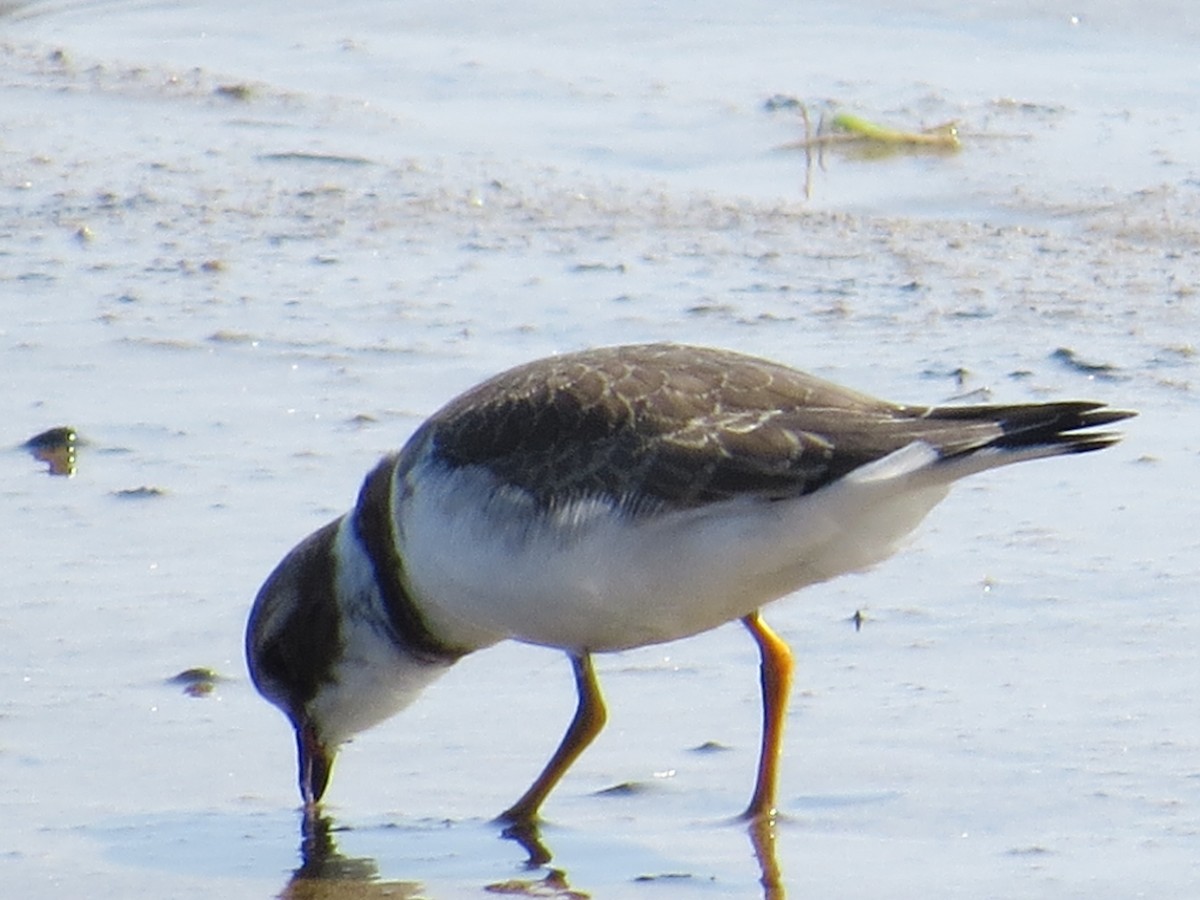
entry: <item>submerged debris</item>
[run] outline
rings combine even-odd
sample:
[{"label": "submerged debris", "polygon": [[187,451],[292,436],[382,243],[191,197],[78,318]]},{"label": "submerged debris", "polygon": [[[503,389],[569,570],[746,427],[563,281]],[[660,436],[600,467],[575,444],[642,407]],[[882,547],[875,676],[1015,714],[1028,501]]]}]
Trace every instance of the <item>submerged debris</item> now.
[{"label": "submerged debris", "polygon": [[35,459],[47,463],[49,474],[59,476],[73,476],[76,471],[76,449],[80,442],[76,430],[68,425],[50,429],[32,437],[22,445]]},{"label": "submerged debris", "polygon": [[824,155],[827,148],[838,148],[847,153],[867,159],[878,159],[898,153],[927,153],[941,154],[956,153],[961,147],[958,123],[952,120],[932,127],[915,131],[896,128],[845,112],[834,113],[829,119],[823,112],[814,129],[807,105],[801,102],[787,103],[788,98],[777,96],[766,101],[767,110],[794,109],[799,113],[804,129],[804,139],[780,145],[777,149],[804,151],[806,160],[805,198],[812,197],[813,166],[819,165],[823,170],[825,163]]},{"label": "submerged debris", "polygon": [[833,129],[849,135],[873,142],[892,145],[906,145],[957,150],[962,146],[958,134],[958,123],[952,120],[917,132],[896,129],[847,113],[837,113],[832,120]]},{"label": "submerged debris", "polygon": [[799,108],[805,127],[805,136],[803,140],[782,145],[781,149],[791,150],[798,149],[807,151],[832,146],[873,147],[891,150],[930,150],[954,152],[962,148],[957,121],[948,121],[932,127],[915,131],[895,128],[846,112],[835,113],[828,121],[822,115],[814,134],[807,109],[802,104]]}]

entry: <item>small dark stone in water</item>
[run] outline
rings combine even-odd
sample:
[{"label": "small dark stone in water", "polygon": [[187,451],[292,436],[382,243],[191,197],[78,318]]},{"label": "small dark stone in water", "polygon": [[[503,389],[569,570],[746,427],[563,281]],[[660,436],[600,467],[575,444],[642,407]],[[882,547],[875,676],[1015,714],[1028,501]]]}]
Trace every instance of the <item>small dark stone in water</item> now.
[{"label": "small dark stone in water", "polygon": [[57,447],[67,444],[74,444],[77,440],[77,434],[71,426],[63,426],[47,430],[32,437],[23,444],[24,448],[31,451]]},{"label": "small dark stone in water", "polygon": [[627,271],[625,263],[609,263],[595,262],[593,263],[579,263],[573,266],[571,271],[576,273],[593,272],[611,272],[623,274]]},{"label": "small dark stone in water", "polygon": [[314,153],[298,151],[261,154],[257,157],[260,161],[269,162],[285,162],[318,163],[353,166],[362,166],[373,165],[372,161],[362,157],[343,155]]},{"label": "small dark stone in water", "polygon": [[735,310],[732,305],[714,302],[710,303],[706,303],[702,302],[687,308],[685,312],[691,315],[698,316],[703,316],[719,314],[732,314]]},{"label": "small dark stone in water", "polygon": [[764,101],[764,109],[769,112],[773,112],[784,109],[796,109],[800,107],[801,103],[799,99],[793,96],[780,94],[775,94]]},{"label": "small dark stone in water", "polygon": [[702,753],[711,753],[726,752],[732,748],[713,740],[708,740],[695,747],[691,748],[689,752]]},{"label": "small dark stone in water", "polygon": [[989,319],[993,317],[994,313],[987,309],[980,307],[966,308],[953,311],[949,314],[950,318],[961,320],[976,320]]},{"label": "small dark stone in water", "polygon": [[241,344],[254,344],[258,340],[254,336],[248,333],[227,329],[220,329],[208,336],[206,340],[216,343]]},{"label": "small dark stone in water", "polygon": [[203,697],[211,694],[215,687],[216,683],[223,679],[210,669],[202,667],[195,667],[184,670],[167,679],[167,683],[182,686],[185,694],[194,697]]},{"label": "small dark stone in water", "polygon": [[595,796],[629,796],[644,793],[648,790],[647,786],[643,783],[637,782],[624,782],[595,792]]},{"label": "small dark stone in water", "polygon": [[1060,347],[1051,354],[1050,358],[1060,362],[1077,371],[1093,376],[1107,378],[1117,378],[1119,374],[1119,368],[1115,365],[1084,360],[1072,348]]},{"label": "small dark stone in water", "polygon": [[243,102],[250,100],[253,94],[253,90],[248,84],[231,84],[227,85],[220,85],[215,88],[214,93],[227,98]]},{"label": "small dark stone in water", "polygon": [[166,492],[161,488],[146,486],[142,486],[135,488],[118,490],[113,492],[113,496],[123,499],[143,499],[164,496]]},{"label": "small dark stone in water", "polygon": [[76,431],[67,425],[50,429],[35,436],[26,441],[23,446],[35,459],[47,463],[49,473],[53,475],[68,476],[75,474],[76,466],[76,449],[79,443]]}]

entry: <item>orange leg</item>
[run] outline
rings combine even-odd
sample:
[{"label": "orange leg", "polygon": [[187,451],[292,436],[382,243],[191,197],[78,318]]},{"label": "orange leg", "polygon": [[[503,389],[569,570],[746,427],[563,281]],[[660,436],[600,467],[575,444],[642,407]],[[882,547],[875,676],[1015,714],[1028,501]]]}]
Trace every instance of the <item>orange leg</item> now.
[{"label": "orange leg", "polygon": [[592,665],[590,655],[586,653],[571,656],[578,696],[578,706],[574,717],[558,748],[539,776],[522,797],[501,815],[500,819],[515,824],[530,824],[536,819],[541,805],[572,764],[601,731],[606,721],[607,713]]},{"label": "orange leg", "polygon": [[758,645],[761,658],[761,676],[763,707],[763,731],[759,765],[754,794],[743,816],[749,819],[768,819],[774,816],[779,762],[782,746],[782,735],[793,668],[793,657],[788,645],[770,629],[757,611],[744,617],[742,621]]}]

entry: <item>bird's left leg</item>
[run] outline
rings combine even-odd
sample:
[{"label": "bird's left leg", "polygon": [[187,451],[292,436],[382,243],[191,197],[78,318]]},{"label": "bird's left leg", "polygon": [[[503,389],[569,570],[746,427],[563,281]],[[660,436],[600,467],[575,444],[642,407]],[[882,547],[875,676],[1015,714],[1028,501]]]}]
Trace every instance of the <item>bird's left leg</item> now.
[{"label": "bird's left leg", "polygon": [[536,819],[540,806],[571,765],[601,731],[606,721],[607,713],[588,652],[570,655],[574,670],[578,697],[578,706],[574,717],[558,748],[539,776],[523,796],[500,816],[500,820],[515,824],[530,824]]}]

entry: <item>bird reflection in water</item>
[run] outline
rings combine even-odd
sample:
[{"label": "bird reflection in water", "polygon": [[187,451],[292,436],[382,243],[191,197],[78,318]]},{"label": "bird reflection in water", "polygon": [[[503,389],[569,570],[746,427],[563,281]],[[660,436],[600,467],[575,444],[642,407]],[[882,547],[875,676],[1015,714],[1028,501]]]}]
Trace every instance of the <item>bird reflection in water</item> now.
[{"label": "bird reflection in water", "polygon": [[378,863],[370,857],[347,857],[339,851],[333,836],[334,828],[329,817],[318,815],[303,815],[301,830],[302,841],[300,849],[301,863],[279,896],[283,900],[367,900],[386,897],[390,900],[413,900],[425,897],[422,883],[409,881],[380,881]]},{"label": "bird reflection in water", "polygon": [[[750,818],[747,823],[747,831],[758,866],[764,900],[785,900],[786,894],[777,855],[776,832],[776,816]],[[502,837],[517,842],[527,854],[526,869],[538,869],[546,866],[554,856],[542,838],[539,827],[532,823],[507,825],[501,833]],[[571,889],[567,885],[565,871],[552,867],[543,882],[521,882],[530,885],[542,885],[541,890],[525,891],[531,896],[545,896],[571,898],[591,896]],[[643,880],[653,880],[652,876],[643,876]],[[488,886],[493,890],[500,886]]]},{"label": "bird reflection in water", "polygon": [[[786,892],[777,855],[776,830],[776,816],[772,816],[748,819],[747,831],[758,866],[764,900],[785,900]],[[530,870],[544,868],[554,858],[535,823],[508,824],[501,833],[501,837],[517,842],[528,855],[524,866]],[[565,871],[551,867],[542,882],[509,882],[505,884],[540,885],[540,890],[523,891],[529,895],[571,898],[591,896],[568,888]],[[652,876],[643,876],[643,880],[654,880]],[[488,888],[494,890],[501,886],[495,885]]]},{"label": "bird reflection in water", "polygon": [[748,832],[753,850],[760,869],[760,883],[763,889],[764,900],[785,900],[786,894],[778,861],[776,839],[776,816],[751,819],[748,823]]},{"label": "bird reflection in water", "polygon": [[564,900],[584,900],[592,895],[569,887],[565,870],[546,866],[552,860],[552,853],[542,839],[538,826],[531,822],[505,825],[500,837],[517,842],[528,856],[524,865],[527,871],[546,869],[546,874],[541,880],[513,879],[487,886],[491,892],[538,897],[552,897]]},{"label": "bird reflection in water", "polygon": [[[419,881],[380,881],[378,862],[372,858],[347,856],[339,852],[334,834],[339,830],[327,816],[304,815],[302,822],[301,863],[279,896],[283,900],[370,900],[387,897],[391,900],[418,900],[429,896]],[[524,870],[541,877],[518,877],[484,885],[482,889],[491,894],[567,900],[585,900],[593,895],[569,885],[567,873],[563,869],[550,866],[553,856],[536,823],[505,826],[499,835],[518,844],[526,855]],[[748,825],[748,834],[759,868],[764,900],[786,900],[776,850],[776,824],[773,818],[752,820]]]}]

